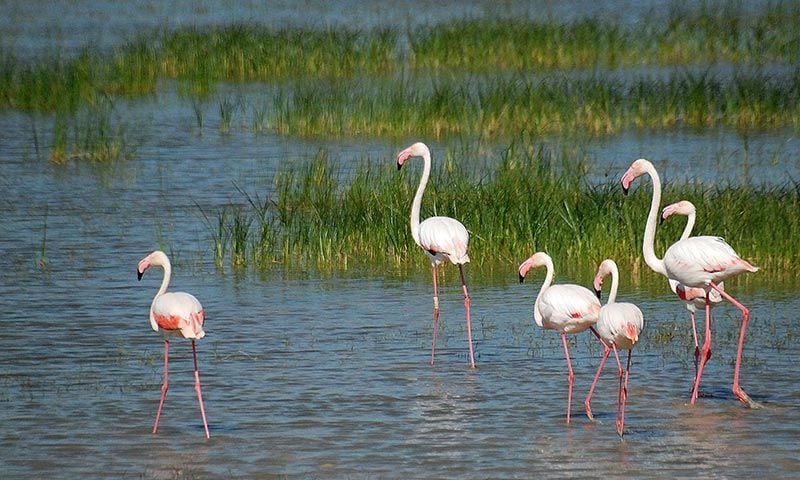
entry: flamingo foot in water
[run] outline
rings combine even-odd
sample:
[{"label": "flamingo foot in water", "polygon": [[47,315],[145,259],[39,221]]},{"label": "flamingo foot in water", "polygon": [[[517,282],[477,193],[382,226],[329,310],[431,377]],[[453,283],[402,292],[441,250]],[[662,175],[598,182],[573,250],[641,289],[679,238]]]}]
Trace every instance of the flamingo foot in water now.
[{"label": "flamingo foot in water", "polygon": [[762,404],[751,399],[747,393],[740,387],[734,387],[733,392],[742,403],[746,404],[749,408],[753,409],[757,409],[764,408]]}]

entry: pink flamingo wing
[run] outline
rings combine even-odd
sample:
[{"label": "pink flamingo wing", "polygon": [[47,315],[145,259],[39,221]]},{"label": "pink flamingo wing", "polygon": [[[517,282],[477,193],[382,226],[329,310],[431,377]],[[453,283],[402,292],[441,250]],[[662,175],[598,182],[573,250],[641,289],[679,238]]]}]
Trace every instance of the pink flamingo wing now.
[{"label": "pink flamingo wing", "polygon": [[433,254],[440,254],[445,255],[454,263],[464,263],[469,262],[469,258],[467,254],[468,242],[468,233],[463,224],[456,220],[448,217],[430,217],[421,223],[419,229],[420,246]]},{"label": "pink flamingo wing", "polygon": [[[581,286],[569,284],[552,285],[543,293],[539,307],[543,317],[551,322],[575,326],[579,324],[592,324],[597,321],[601,305],[595,294],[586,288]],[[573,330],[567,326],[566,330]]]},{"label": "pink flamingo wing", "polygon": [[154,301],[152,307],[152,316],[159,327],[165,330],[179,330],[185,338],[202,338],[205,334],[203,330],[204,318],[204,309],[198,300],[190,294],[181,292],[170,292],[159,296]]}]

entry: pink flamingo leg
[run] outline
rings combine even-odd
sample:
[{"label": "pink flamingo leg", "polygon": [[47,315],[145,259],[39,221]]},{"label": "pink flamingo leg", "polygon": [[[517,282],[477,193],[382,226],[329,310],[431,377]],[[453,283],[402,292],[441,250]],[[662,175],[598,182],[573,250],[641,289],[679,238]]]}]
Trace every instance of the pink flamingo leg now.
[{"label": "pink flamingo leg", "polygon": [[611,350],[602,339],[593,327],[589,327],[592,332],[598,339],[604,347],[604,353],[597,371],[585,401],[585,406],[587,417],[591,420],[593,420],[593,416],[590,403],[597,382],[600,376]]},{"label": "pink flamingo leg", "polygon": [[157,433],[160,417],[168,388],[168,364],[169,344],[169,340],[165,339],[164,348],[164,377],[161,389],[161,396],[153,429],[152,433],[155,434]]},{"label": "pink flamingo leg", "polygon": [[632,351],[628,349],[628,355],[627,364],[625,372],[625,376],[624,385],[621,390],[620,401],[621,399],[621,407],[619,408],[618,431],[619,436],[623,438],[624,430],[624,423],[625,409],[627,400],[628,388],[628,384],[631,361],[631,355]]},{"label": "pink flamingo leg", "polygon": [[570,424],[571,404],[572,394],[574,379],[574,373],[571,364],[570,356],[568,350],[566,335],[564,332],[561,332],[562,343],[563,343],[568,370],[568,388],[567,413],[567,424]]},{"label": "pink flamingo leg", "polygon": [[434,289],[433,298],[434,307],[433,314],[433,329],[432,340],[431,359],[430,364],[434,366],[435,356],[436,339],[438,327],[439,308],[438,287],[437,270],[436,266],[432,266],[433,286],[433,291]]},{"label": "pink flamingo leg", "polygon": [[198,366],[197,362],[196,345],[195,341],[196,340],[192,339],[192,345],[194,364],[195,388],[198,397],[200,408],[202,418],[205,431],[206,439],[210,438],[210,436],[203,403],[200,382]]},{"label": "pink flamingo leg", "polygon": [[697,369],[692,393],[690,401],[691,404],[695,404],[699,395],[699,386],[704,368],[711,355],[711,327],[710,304],[708,296],[706,294],[706,325],[705,336],[701,352],[699,365]]},{"label": "pink flamingo leg", "polygon": [[749,319],[749,310],[743,305],[723,290],[718,288],[714,283],[710,283],[710,287],[719,292],[725,298],[738,308],[742,313],[742,321],[736,361],[735,365],[732,391],[740,401],[746,404],[751,408],[761,408],[760,404],[752,400],[749,396],[739,385],[739,378],[740,368],[746,329]]},{"label": "pink flamingo leg", "polygon": [[618,394],[618,409],[617,413],[616,426],[618,434],[622,437],[622,430],[621,415],[624,395],[623,388],[623,371],[616,346],[613,342],[611,345],[613,350],[618,367],[618,377],[619,381]]},{"label": "pink flamingo leg", "polygon": [[698,368],[700,352],[697,333],[696,327],[695,316],[694,312],[690,310],[690,317],[692,329],[694,345],[695,347],[694,355],[696,374]]},{"label": "pink flamingo leg", "polygon": [[591,420],[593,420],[593,417],[590,404],[593,393],[597,382],[601,374],[603,368],[606,362],[611,351],[612,350],[605,345],[604,353],[588,394],[585,400],[585,405],[587,417]]},{"label": "pink flamingo leg", "polygon": [[466,314],[467,329],[470,363],[470,367],[474,369],[475,365],[473,347],[471,328],[470,309],[470,299],[468,291],[462,264],[459,264],[459,268],[464,296],[464,302]]}]

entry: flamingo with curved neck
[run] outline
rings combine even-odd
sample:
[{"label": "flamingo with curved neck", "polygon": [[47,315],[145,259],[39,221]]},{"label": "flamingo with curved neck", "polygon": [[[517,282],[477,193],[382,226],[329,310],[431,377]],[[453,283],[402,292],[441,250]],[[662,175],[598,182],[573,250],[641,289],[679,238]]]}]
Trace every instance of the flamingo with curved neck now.
[{"label": "flamingo with curved neck", "polygon": [[[694,353],[696,374],[699,363],[700,351],[696,327],[695,314],[696,310],[705,308],[706,294],[705,289],[689,287],[680,283],[676,280],[668,279],[668,281],[671,291],[679,297],[685,304],[688,311],[689,311],[695,349]],[[673,215],[682,215],[687,217],[687,222],[681,235],[680,240],[688,238],[692,233],[696,218],[696,209],[693,203],[683,200],[664,207],[661,214],[660,223],[662,223],[668,218]],[[722,296],[715,290],[709,290],[708,295],[711,308],[722,302]],[[720,290],[724,290],[724,282],[721,282],[717,285]]]},{"label": "flamingo with curved neck", "polygon": [[164,378],[161,390],[161,396],[152,433],[156,435],[168,387],[168,376],[169,344],[171,336],[179,336],[191,340],[194,365],[195,389],[198,399],[206,438],[210,438],[209,430],[205,414],[201,390],[195,342],[206,335],[203,329],[204,319],[204,311],[202,305],[193,295],[182,292],[166,292],[171,276],[171,264],[165,253],[161,251],[154,251],[141,260],[137,267],[137,276],[140,281],[146,270],[152,266],[162,267],[164,273],[161,285],[151,304],[150,311],[150,323],[154,331],[161,332],[164,339]]},{"label": "flamingo with curved neck", "polygon": [[463,266],[470,261],[467,251],[469,237],[466,229],[462,223],[450,217],[434,216],[420,222],[420,213],[422,198],[430,176],[431,166],[431,158],[430,151],[424,143],[417,142],[400,152],[397,159],[398,171],[411,157],[421,157],[423,161],[423,171],[412,204],[410,218],[410,225],[412,236],[416,244],[425,251],[431,263],[433,280],[433,301],[434,305],[433,318],[433,331],[430,364],[434,365],[439,312],[438,283],[437,267],[445,260],[449,260],[452,264],[458,265],[463,293],[466,317],[470,367],[475,368],[474,354],[471,331],[470,308],[470,300]]},{"label": "flamingo with curved neck", "polygon": [[[638,341],[644,325],[643,314],[635,304],[623,302],[617,303],[616,299],[619,282],[619,274],[617,265],[612,259],[605,259],[599,266],[593,284],[596,293],[599,298],[603,283],[605,278],[610,275],[612,279],[610,290],[606,304],[601,307],[598,320],[593,329],[605,347],[601,361],[587,396],[584,402],[587,416],[593,420],[590,402],[596,385],[611,350],[613,349],[618,368],[619,387],[618,392],[618,407],[616,424],[617,432],[621,438],[624,433],[624,416],[627,397],[632,348]],[[619,358],[618,349],[628,350],[627,366],[624,371],[624,382],[622,364]]]},{"label": "flamingo with curved neck", "polygon": [[720,237],[706,236],[689,237],[672,244],[665,253],[663,259],[658,259],[654,252],[654,241],[658,211],[661,199],[661,182],[655,167],[645,159],[635,160],[621,178],[623,192],[627,194],[630,185],[638,177],[646,174],[650,176],[653,186],[651,204],[646,223],[642,248],[645,261],[651,269],[688,287],[702,288],[705,292],[706,326],[700,361],[696,374],[691,399],[692,404],[696,403],[700,381],[704,367],[710,357],[711,347],[711,321],[709,291],[714,290],[740,310],[742,314],[742,320],[732,390],[739,400],[751,407],[759,407],[758,403],[753,401],[739,385],[739,375],[746,328],[749,318],[749,311],[745,306],[721,289],[718,284],[730,277],[747,272],[754,272],[759,269],[743,259]]},{"label": "flamingo with curved neck", "polygon": [[537,252],[522,263],[519,267],[519,279],[521,284],[530,270],[537,267],[546,267],[546,274],[534,304],[534,318],[537,325],[545,329],[553,329],[560,333],[567,363],[568,377],[567,423],[570,424],[571,404],[574,376],[565,334],[579,333],[591,328],[597,321],[600,308],[600,302],[592,292],[584,287],[572,284],[551,285],[554,274],[554,269],[551,257],[544,252]]}]

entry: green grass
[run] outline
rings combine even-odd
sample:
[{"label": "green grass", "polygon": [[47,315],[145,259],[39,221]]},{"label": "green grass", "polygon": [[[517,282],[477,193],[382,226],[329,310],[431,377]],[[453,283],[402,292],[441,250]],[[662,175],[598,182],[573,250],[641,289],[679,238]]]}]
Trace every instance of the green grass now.
[{"label": "green grass", "polygon": [[540,22],[527,19],[492,18],[472,19],[431,27],[426,25],[415,29],[410,35],[413,65],[417,69],[482,72],[491,71],[530,71],[628,67],[642,65],[675,66],[723,63],[795,63],[800,51],[798,23],[800,19],[800,8],[796,4],[782,3],[771,4],[755,14],[749,14],[739,2],[704,2],[693,8],[683,3],[673,3],[668,14],[648,15],[632,25],[589,19],[566,24],[549,21]]},{"label": "green grass", "polygon": [[664,130],[682,127],[711,128],[722,126],[745,130],[788,128],[800,131],[800,70],[782,76],[742,73],[726,78],[705,74],[675,73],[664,79],[645,77],[628,80],[591,76],[586,78],[562,77],[533,78],[520,76],[473,79],[430,79],[413,82],[394,80],[379,83],[333,82],[328,83],[308,82],[276,95],[270,124],[275,131],[289,135],[333,137],[350,136],[399,136],[418,135],[437,138],[455,135],[499,136],[510,137],[521,134],[548,134],[581,133],[593,135],[615,134],[628,129]]},{"label": "green grass", "polygon": [[107,163],[126,158],[132,155],[132,148],[127,144],[124,126],[119,120],[115,118],[113,106],[108,102],[103,102],[97,106],[88,106],[81,108],[76,112],[59,112],[55,114],[52,145],[50,151],[50,160],[57,164],[64,164],[72,160],[85,160],[95,163]]},{"label": "green grass", "polygon": [[254,24],[240,24],[146,32],[109,52],[88,45],[79,55],[68,56],[56,50],[51,55],[32,59],[19,58],[12,50],[0,49],[0,108],[12,108],[28,111],[76,111],[82,104],[95,104],[104,96],[137,97],[156,93],[160,79],[176,79],[185,94],[207,96],[219,82],[265,82],[288,85],[299,80],[338,81],[357,79],[390,79],[408,76],[413,84],[417,75],[449,77],[455,74],[540,73],[544,71],[593,71],[619,67],[712,65],[717,64],[745,66],[757,69],[766,64],[795,65],[800,54],[800,5],[779,3],[769,4],[752,13],[736,2],[714,2],[691,8],[677,1],[668,17],[647,16],[636,22],[622,23],[607,19],[591,19],[570,23],[520,18],[481,18],[410,28],[271,28]]},{"label": "green grass", "polygon": [[[434,172],[422,203],[422,216],[445,215],[460,219],[470,231],[470,269],[486,276],[508,276],[529,255],[541,249],[552,254],[560,273],[592,271],[604,257],[614,258],[635,283],[663,280],[650,273],[642,261],[640,249],[650,195],[648,187],[624,197],[617,183],[592,184],[587,181],[588,162],[571,151],[552,151],[521,139],[502,150],[489,152],[475,144],[447,150],[444,158],[436,158]],[[232,219],[225,210],[219,212],[220,222],[233,232],[250,224],[247,234],[242,233],[243,251],[225,247],[234,268],[282,268],[333,271],[365,269],[400,273],[421,272],[428,268],[423,252],[414,244],[409,231],[409,209],[421,170],[421,162],[415,161],[398,174],[393,161],[378,166],[364,160],[347,176],[322,151],[305,166],[287,168],[276,175],[274,196],[258,199],[247,196],[249,206]],[[666,184],[664,201],[691,200],[699,210],[697,234],[723,235],[741,255],[764,269],[757,275],[766,278],[788,278],[800,256],[800,238],[795,233],[800,226],[800,185],[792,183],[776,187],[742,186],[704,186],[697,184]],[[684,224],[676,219],[658,229],[656,252],[661,252],[679,237]]]}]

